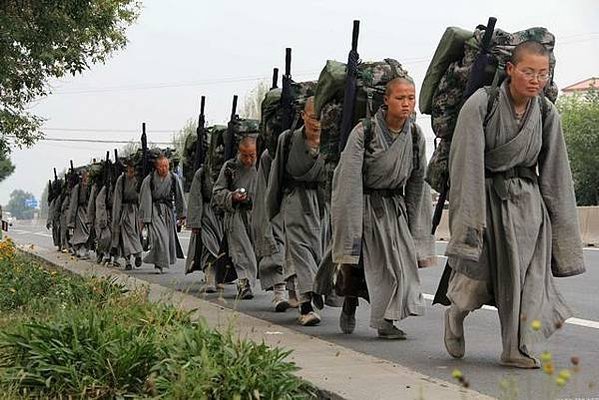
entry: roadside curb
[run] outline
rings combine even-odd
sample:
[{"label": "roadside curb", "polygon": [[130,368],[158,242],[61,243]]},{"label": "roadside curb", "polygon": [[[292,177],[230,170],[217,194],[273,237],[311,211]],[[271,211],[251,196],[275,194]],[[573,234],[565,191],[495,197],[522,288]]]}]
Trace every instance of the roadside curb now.
[{"label": "roadside curb", "polygon": [[484,400],[493,398],[469,389],[421,374],[395,363],[352,350],[294,330],[259,319],[179,291],[133,277],[119,271],[88,262],[74,259],[67,255],[33,246],[20,246],[19,250],[26,255],[43,263],[86,277],[95,276],[112,278],[132,289],[146,289],[151,301],[168,303],[189,311],[193,311],[194,317],[202,318],[209,326],[218,330],[224,330],[233,327],[238,337],[269,345],[294,350],[288,359],[296,363],[300,370],[297,375],[313,384],[319,391],[319,398],[326,400],[403,399],[421,399],[458,400],[469,399]]}]

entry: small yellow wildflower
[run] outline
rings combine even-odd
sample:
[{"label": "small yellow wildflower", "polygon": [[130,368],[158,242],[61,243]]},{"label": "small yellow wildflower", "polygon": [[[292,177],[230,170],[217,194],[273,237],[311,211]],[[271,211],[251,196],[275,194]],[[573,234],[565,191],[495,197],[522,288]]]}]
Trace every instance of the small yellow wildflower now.
[{"label": "small yellow wildflower", "polygon": [[463,373],[458,369],[454,369],[452,373],[452,377],[455,379],[459,380],[463,378]]}]

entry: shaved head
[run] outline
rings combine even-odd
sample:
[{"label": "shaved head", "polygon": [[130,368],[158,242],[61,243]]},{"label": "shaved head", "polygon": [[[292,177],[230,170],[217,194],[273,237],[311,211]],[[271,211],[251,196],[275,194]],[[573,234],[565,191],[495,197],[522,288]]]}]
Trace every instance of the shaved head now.
[{"label": "shaved head", "polygon": [[550,54],[546,47],[537,41],[530,40],[521,43],[515,47],[512,53],[510,61],[512,64],[517,65],[527,55],[534,55],[541,56],[549,58]]},{"label": "shaved head", "polygon": [[408,77],[397,77],[388,82],[386,86],[385,93],[386,96],[389,96],[392,92],[395,86],[402,85],[408,85],[414,87],[415,87],[415,85],[412,79]]},{"label": "shaved head", "polygon": [[304,106],[304,112],[308,113],[309,112],[313,112],[314,110],[314,96],[309,96],[311,97],[308,97]]}]

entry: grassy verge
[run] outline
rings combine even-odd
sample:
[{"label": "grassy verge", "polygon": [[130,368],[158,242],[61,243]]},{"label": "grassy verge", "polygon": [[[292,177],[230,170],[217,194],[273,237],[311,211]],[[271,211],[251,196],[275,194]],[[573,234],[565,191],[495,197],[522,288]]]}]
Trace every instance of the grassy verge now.
[{"label": "grassy verge", "polygon": [[11,243],[0,242],[0,393],[0,399],[15,399],[24,397],[105,399],[120,398],[209,399],[306,399],[315,397],[313,388],[295,376],[296,366],[286,360],[288,352],[261,344],[239,340],[231,332],[223,333],[207,328],[202,322],[192,321],[189,314],[171,306],[149,303],[144,292],[129,292],[114,282],[101,279],[87,279],[47,270],[38,264],[15,254]]}]

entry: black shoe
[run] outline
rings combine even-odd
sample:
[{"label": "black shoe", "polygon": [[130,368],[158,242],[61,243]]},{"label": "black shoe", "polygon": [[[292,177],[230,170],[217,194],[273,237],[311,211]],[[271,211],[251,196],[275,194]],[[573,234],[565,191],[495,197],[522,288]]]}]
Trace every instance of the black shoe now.
[{"label": "black shoe", "polygon": [[317,309],[322,310],[324,307],[323,295],[322,297],[321,295],[314,293],[312,293],[312,302]]},{"label": "black shoe", "polygon": [[128,271],[132,270],[133,269],[131,264],[129,263],[128,262],[125,266],[125,270]]},{"label": "black shoe", "polygon": [[141,256],[136,256],[135,259],[135,266],[136,268],[140,268],[142,265],[142,260]]},{"label": "black shoe", "polygon": [[358,303],[358,299],[354,297],[345,297],[341,314],[340,313],[339,325],[342,332],[346,334],[350,334],[354,332],[356,324],[355,314]]}]

